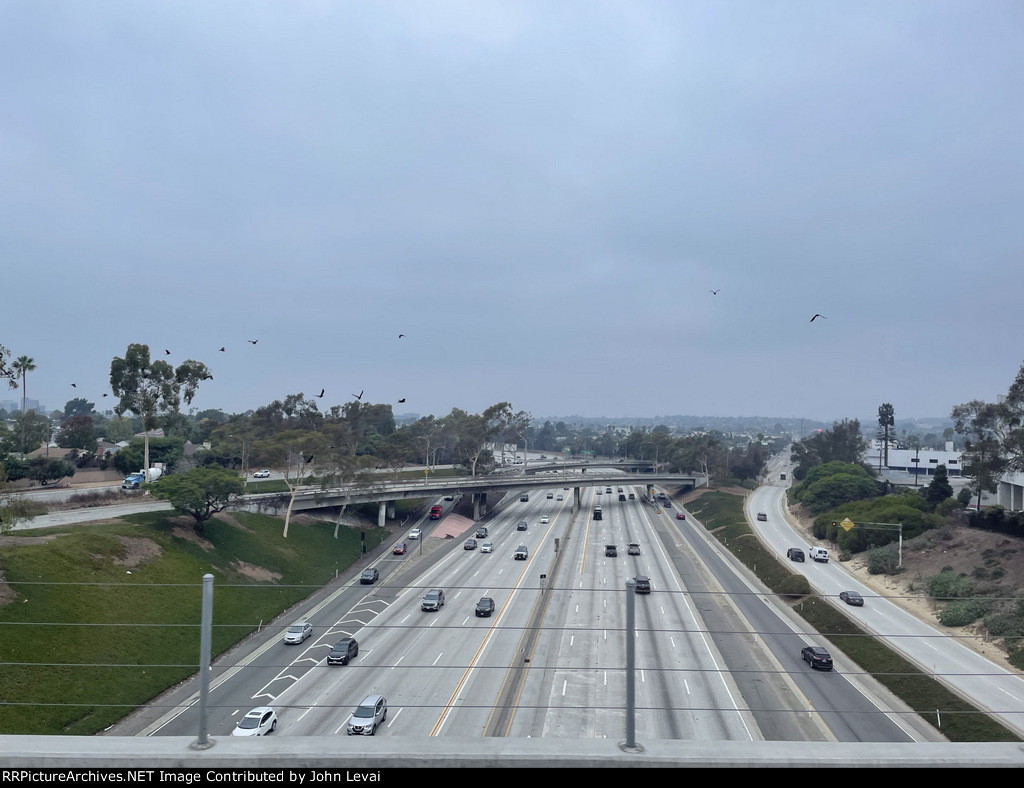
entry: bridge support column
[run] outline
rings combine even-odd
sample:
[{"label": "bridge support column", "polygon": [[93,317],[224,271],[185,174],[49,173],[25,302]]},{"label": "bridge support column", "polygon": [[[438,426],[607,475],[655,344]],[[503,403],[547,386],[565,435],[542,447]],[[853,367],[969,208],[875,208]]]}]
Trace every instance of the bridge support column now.
[{"label": "bridge support column", "polygon": [[389,519],[395,519],[396,513],[396,501],[391,501],[387,503],[386,515]]},{"label": "bridge support column", "polygon": [[387,501],[380,501],[378,509],[378,526],[382,528],[385,527],[386,519],[386,515],[388,503]]},{"label": "bridge support column", "polygon": [[473,520],[479,520],[486,512],[486,507],[487,493],[473,493],[472,497],[473,503]]},{"label": "bridge support column", "polygon": [[578,514],[581,508],[581,488],[577,486],[573,488],[573,515]]}]

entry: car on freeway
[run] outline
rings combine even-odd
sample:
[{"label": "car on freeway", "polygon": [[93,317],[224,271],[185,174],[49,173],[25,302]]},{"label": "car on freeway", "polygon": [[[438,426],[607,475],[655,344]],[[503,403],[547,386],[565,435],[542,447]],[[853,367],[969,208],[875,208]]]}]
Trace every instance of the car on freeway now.
[{"label": "car on freeway", "polygon": [[253,478],[269,478],[271,474],[268,469],[262,469],[253,473]]},{"label": "car on freeway", "polygon": [[526,531],[528,527],[527,522],[525,521],[520,521],[517,525],[517,531]]},{"label": "car on freeway", "polygon": [[547,524],[551,521],[550,520],[548,516],[542,516],[540,522],[542,524]]},{"label": "car on freeway", "polygon": [[841,591],[838,597],[847,604],[853,606],[864,606],[864,599],[858,592],[852,591]]},{"label": "car on freeway", "polygon": [[371,567],[364,570],[360,578],[360,584],[374,584],[379,578],[379,571],[375,568]]},{"label": "car on freeway", "polygon": [[475,550],[477,547],[477,541],[474,539],[467,539],[464,544],[464,550]]},{"label": "car on freeway", "polygon": [[355,638],[347,637],[338,641],[332,648],[327,658],[327,665],[347,665],[352,659],[358,655],[358,643]]},{"label": "car on freeway", "polygon": [[486,538],[488,535],[488,529],[485,527],[479,527],[476,531],[475,535],[477,539]]},{"label": "car on freeway", "polygon": [[312,635],[312,626],[309,622],[299,621],[288,627],[284,636],[284,643],[289,644],[300,644]]},{"label": "car on freeway", "polygon": [[613,544],[607,544],[605,548],[605,553],[606,557],[617,557],[617,546]]},{"label": "car on freeway", "polygon": [[443,590],[439,589],[430,589],[424,596],[421,601],[421,610],[426,611],[439,611],[445,602],[445,595]]},{"label": "car on freeway", "polygon": [[347,735],[375,735],[377,727],[385,721],[387,716],[387,701],[382,695],[368,695],[359,705],[352,714],[347,724]]},{"label": "car on freeway", "polygon": [[393,555],[404,555],[406,552],[406,543],[402,542],[395,545],[393,549]]},{"label": "car on freeway", "polygon": [[627,549],[627,555],[641,555],[640,545],[637,543],[629,543]]},{"label": "car on freeway", "polygon": [[766,513],[760,511],[757,515],[757,520],[760,521],[767,521],[767,517]]},{"label": "car on freeway", "polygon": [[413,528],[408,535],[409,540],[416,540],[421,538],[422,532],[421,528]]},{"label": "car on freeway", "polygon": [[454,500],[454,496],[452,495],[445,495],[444,498],[445,501],[452,501]]},{"label": "car on freeway", "polygon": [[514,560],[528,560],[528,550],[526,545],[521,545],[514,551]]},{"label": "car on freeway", "polygon": [[807,646],[802,649],[801,656],[813,669],[833,670],[833,661],[829,653],[825,648],[816,646]]},{"label": "car on freeway", "polygon": [[635,594],[647,594],[651,593],[651,588],[650,579],[645,576],[637,576],[635,579]]},{"label": "car on freeway", "polygon": [[495,609],[495,604],[493,599],[488,597],[483,597],[476,603],[475,614],[479,617],[487,617],[491,616]]},{"label": "car on freeway", "polygon": [[553,493],[548,492],[546,496],[547,499],[552,499],[553,497]]},{"label": "car on freeway", "polygon": [[787,558],[792,561],[801,562],[805,562],[805,555],[803,550],[799,548],[789,548],[787,551]]},{"label": "car on freeway", "polygon": [[277,714],[271,707],[256,707],[244,715],[232,732],[231,736],[264,736],[276,730],[277,722]]},{"label": "car on freeway", "polygon": [[491,542],[483,542],[480,547],[481,553],[491,553],[493,550],[493,546]]},{"label": "car on freeway", "polygon": [[556,499],[558,500],[556,501],[563,501],[564,499],[562,494],[558,494]]}]

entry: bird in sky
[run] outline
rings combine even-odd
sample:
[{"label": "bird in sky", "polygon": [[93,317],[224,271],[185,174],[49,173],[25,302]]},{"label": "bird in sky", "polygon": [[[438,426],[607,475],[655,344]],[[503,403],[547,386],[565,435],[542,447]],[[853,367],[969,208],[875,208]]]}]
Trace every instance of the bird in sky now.
[{"label": "bird in sky", "polygon": [[202,376],[203,381],[204,380],[210,380],[214,379],[212,374],[207,374]]},{"label": "bird in sky", "polygon": [[717,295],[720,289],[716,289],[714,290],[710,290],[709,292],[714,295]]},{"label": "bird in sky", "polygon": [[402,398],[398,400],[398,403],[405,403],[406,401],[406,399],[404,398]]},{"label": "bird in sky", "polygon": [[108,395],[109,394],[106,393],[102,394],[102,397],[107,397]]},{"label": "bird in sky", "polygon": [[170,355],[171,353],[172,352],[168,349],[165,349],[165,355]]},{"label": "bird in sky", "polygon": [[357,400],[361,400],[362,396],[363,396],[364,390],[363,390],[357,395],[353,395],[353,397]]},{"label": "bird in sky", "polygon": [[398,336],[398,338],[404,338],[405,336],[405,334],[400,333]]},{"label": "bird in sky", "polygon": [[316,395],[320,398],[322,398],[323,397],[325,393],[325,389],[322,389],[319,395]]},{"label": "bird in sky", "polygon": [[249,340],[247,341],[254,345],[260,340],[256,339],[254,340]]},{"label": "bird in sky", "polygon": [[74,383],[70,383],[71,387],[77,388],[77,385]]},{"label": "bird in sky", "polygon": [[823,315],[817,313],[811,318],[810,322],[813,322],[816,318],[820,317],[824,319],[827,319],[827,317]]},{"label": "bird in sky", "polygon": [[219,350],[219,352],[225,352],[226,348],[225,347],[221,347]]}]

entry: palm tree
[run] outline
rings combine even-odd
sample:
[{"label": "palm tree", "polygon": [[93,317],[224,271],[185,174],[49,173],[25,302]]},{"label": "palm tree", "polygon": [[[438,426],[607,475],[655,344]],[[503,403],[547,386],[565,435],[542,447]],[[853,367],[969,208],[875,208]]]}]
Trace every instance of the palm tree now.
[{"label": "palm tree", "polygon": [[21,410],[22,426],[22,451],[24,454],[25,448],[24,421],[26,409],[26,376],[29,371],[33,371],[36,367],[32,358],[22,355],[11,364],[11,368],[16,374],[20,374],[22,381],[22,406]]},{"label": "palm tree", "polygon": [[36,369],[36,366],[33,359],[27,356],[23,355],[12,362],[11,367],[13,371],[21,376],[22,382],[22,414],[24,414],[26,409],[26,377],[27,373]]}]

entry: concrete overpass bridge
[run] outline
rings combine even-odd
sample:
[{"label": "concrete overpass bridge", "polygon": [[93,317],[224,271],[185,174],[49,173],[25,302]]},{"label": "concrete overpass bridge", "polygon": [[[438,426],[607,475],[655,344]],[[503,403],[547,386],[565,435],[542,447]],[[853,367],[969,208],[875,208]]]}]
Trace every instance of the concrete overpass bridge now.
[{"label": "concrete overpass bridge", "polygon": [[[446,477],[433,479],[390,481],[379,480],[325,489],[311,487],[299,490],[292,507],[292,512],[334,508],[355,504],[378,503],[378,523],[383,527],[388,517],[394,517],[395,501],[409,499],[472,496],[474,519],[479,520],[488,510],[488,495],[497,500],[510,492],[527,492],[561,489],[571,489],[573,493],[573,513],[579,512],[583,488],[589,486],[612,487],[642,487],[645,491],[651,484],[674,488],[695,487],[706,484],[706,477],[692,474],[646,473],[622,473],[602,464],[571,473],[559,466],[556,471],[527,473],[521,475],[499,474],[477,477]],[[244,507],[276,515],[287,509],[289,494],[269,493],[246,496]]]}]

